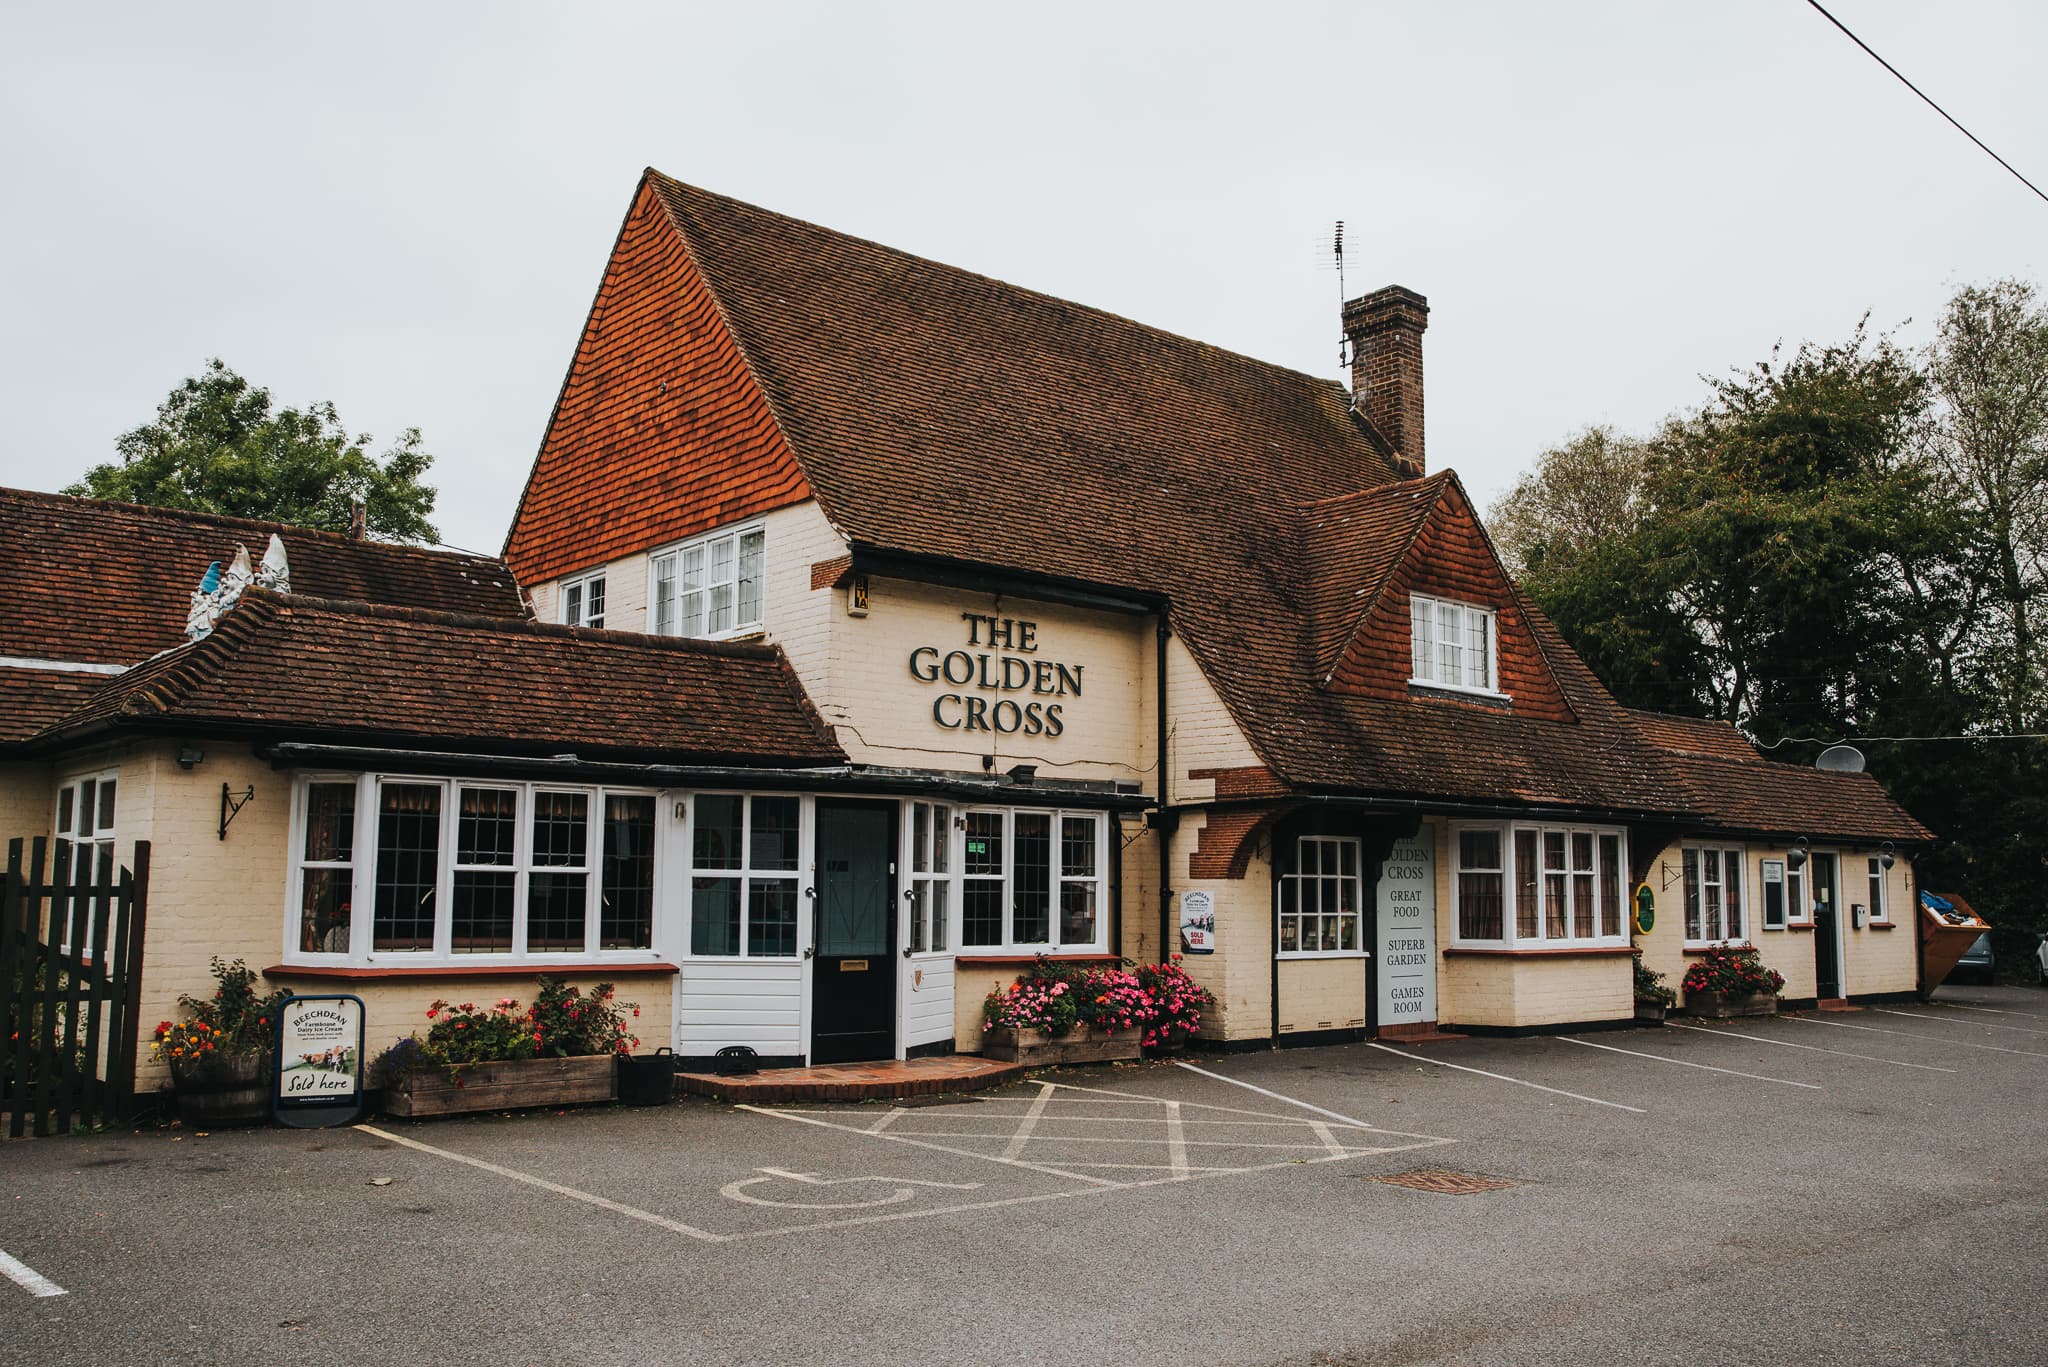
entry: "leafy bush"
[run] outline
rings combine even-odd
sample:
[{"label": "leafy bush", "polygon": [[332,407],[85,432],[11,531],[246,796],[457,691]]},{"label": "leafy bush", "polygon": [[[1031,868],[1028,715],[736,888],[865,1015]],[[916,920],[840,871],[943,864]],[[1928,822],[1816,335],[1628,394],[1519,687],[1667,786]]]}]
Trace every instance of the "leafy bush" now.
[{"label": "leafy bush", "polygon": [[1634,964],[1634,999],[1640,1003],[1650,1003],[1669,1007],[1675,1004],[1677,994],[1664,983],[1665,974],[1648,969],[1638,958]]},{"label": "leafy bush", "polygon": [[1778,992],[1784,985],[1783,975],[1762,965],[1756,950],[1715,947],[1690,965],[1681,982],[1686,993],[1715,992],[1738,994],[1770,994]]},{"label": "leafy bush", "polygon": [[394,1085],[423,1068],[443,1068],[459,1083],[461,1069],[481,1063],[549,1057],[582,1057],[609,1054],[629,1054],[640,1042],[630,1031],[628,1014],[637,1019],[640,1007],[633,1003],[616,1001],[612,983],[599,983],[588,992],[551,977],[541,977],[536,1003],[522,1011],[516,998],[504,997],[488,1008],[436,999],[425,1012],[431,1026],[424,1041],[416,1035],[396,1043],[376,1059],[372,1074],[381,1085]]},{"label": "leafy bush", "polygon": [[256,993],[257,973],[240,958],[228,964],[216,956],[209,961],[217,986],[211,998],[201,999],[181,995],[180,1006],[187,1013],[186,1020],[160,1022],[154,1033],[151,1058],[159,1060],[195,1058],[213,1054],[268,1054],[274,1047],[276,1025],[284,1002],[291,994],[282,988],[260,996]]}]

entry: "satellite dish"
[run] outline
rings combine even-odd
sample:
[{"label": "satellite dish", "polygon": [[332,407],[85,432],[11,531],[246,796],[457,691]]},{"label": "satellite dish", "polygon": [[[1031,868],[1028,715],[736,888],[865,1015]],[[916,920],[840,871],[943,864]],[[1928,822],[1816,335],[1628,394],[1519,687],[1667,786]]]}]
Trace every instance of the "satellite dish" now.
[{"label": "satellite dish", "polygon": [[1823,750],[1815,760],[1815,767],[1825,771],[1845,773],[1862,773],[1865,768],[1865,758],[1861,750],[1846,744],[1834,744]]}]

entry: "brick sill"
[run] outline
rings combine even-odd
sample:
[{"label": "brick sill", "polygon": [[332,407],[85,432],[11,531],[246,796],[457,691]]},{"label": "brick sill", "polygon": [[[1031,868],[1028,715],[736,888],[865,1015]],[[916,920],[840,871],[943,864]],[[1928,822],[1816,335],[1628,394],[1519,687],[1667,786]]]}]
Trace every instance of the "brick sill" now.
[{"label": "brick sill", "polygon": [[1727,950],[1737,952],[1749,952],[1758,949],[1755,944],[1747,942],[1692,947],[1688,946],[1682,949],[1683,956],[1703,956],[1718,950]]},{"label": "brick sill", "polygon": [[1883,923],[1866,922],[1862,929],[1870,931],[1890,931],[1896,928],[1896,923],[1887,922]]},{"label": "brick sill", "polygon": [[274,965],[263,970],[265,978],[306,978],[357,981],[388,979],[467,979],[570,975],[612,978],[641,975],[672,975],[678,972],[677,964],[661,962],[638,962],[595,964],[584,962],[535,962],[526,964],[485,966],[473,965],[370,967],[355,965]]},{"label": "brick sill", "polygon": [[1637,951],[1631,946],[1597,946],[1591,947],[1547,948],[1542,949],[1454,947],[1441,951],[1444,957],[1561,958],[1566,957],[1626,957],[1635,955]]},{"label": "brick sill", "polygon": [[1003,966],[1030,965],[1042,957],[1056,963],[1122,963],[1122,955],[1103,953],[1075,953],[1077,954],[1017,955],[994,954],[990,955],[955,955],[955,965],[974,966]]}]

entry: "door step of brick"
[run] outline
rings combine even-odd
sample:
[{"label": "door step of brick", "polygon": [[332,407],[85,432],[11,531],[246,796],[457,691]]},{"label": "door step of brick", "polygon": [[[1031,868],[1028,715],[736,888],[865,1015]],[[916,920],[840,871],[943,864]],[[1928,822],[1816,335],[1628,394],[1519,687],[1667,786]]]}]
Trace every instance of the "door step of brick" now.
[{"label": "door step of brick", "polygon": [[768,1070],[750,1075],[732,1077],[706,1073],[679,1073],[677,1079],[678,1092],[736,1103],[887,1100],[975,1091],[997,1086],[1023,1075],[1025,1065],[968,1055],[953,1055],[905,1060]]},{"label": "door step of brick", "polygon": [[1818,1010],[1833,1012],[1851,1012],[1860,1011],[1864,1008],[1851,1005],[1846,998],[1828,998],[1818,1000],[1816,1004]]}]

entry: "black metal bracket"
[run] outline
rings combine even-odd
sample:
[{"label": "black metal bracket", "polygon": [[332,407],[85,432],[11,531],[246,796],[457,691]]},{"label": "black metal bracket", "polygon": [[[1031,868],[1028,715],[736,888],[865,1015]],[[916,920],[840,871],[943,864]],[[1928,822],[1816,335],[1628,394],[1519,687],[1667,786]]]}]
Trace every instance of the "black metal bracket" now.
[{"label": "black metal bracket", "polygon": [[221,803],[218,839],[224,842],[228,827],[239,812],[255,795],[253,785],[249,786],[239,798],[233,795],[230,785],[223,782],[221,792]]}]

